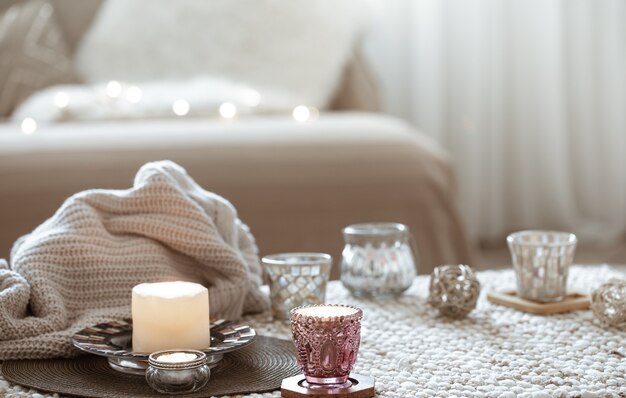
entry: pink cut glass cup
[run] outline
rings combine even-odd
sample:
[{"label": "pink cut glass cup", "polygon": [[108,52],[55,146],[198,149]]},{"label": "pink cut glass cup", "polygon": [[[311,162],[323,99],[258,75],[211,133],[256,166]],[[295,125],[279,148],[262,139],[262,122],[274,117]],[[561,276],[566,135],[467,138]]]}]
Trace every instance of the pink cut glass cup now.
[{"label": "pink cut glass cup", "polygon": [[290,312],[290,317],[294,342],[297,355],[297,362],[304,374],[306,381],[313,387],[318,386],[329,387],[344,386],[350,383],[348,377],[356,360],[360,342],[361,321],[363,314],[362,310],[353,306],[332,304],[320,304],[294,308]]}]

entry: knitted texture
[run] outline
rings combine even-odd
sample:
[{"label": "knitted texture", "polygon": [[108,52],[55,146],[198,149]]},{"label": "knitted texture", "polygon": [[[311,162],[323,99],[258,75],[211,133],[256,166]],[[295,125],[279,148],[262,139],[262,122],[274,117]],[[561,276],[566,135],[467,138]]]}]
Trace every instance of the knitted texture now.
[{"label": "knitted texture", "polygon": [[224,198],[204,190],[191,179],[183,168],[169,161],[145,164],[136,175],[133,188],[126,190],[88,190],[70,197],[53,216],[33,231],[16,242],[11,253],[11,268],[0,263],[0,359],[64,357],[75,355],[77,351],[69,344],[69,337],[78,330],[101,321],[130,316],[131,289],[135,284],[170,280],[186,280],[201,283],[209,288],[211,317],[238,319],[244,311],[249,313],[262,311],[268,307],[267,298],[260,292],[261,272],[256,244],[248,229],[238,218],[234,207]]},{"label": "knitted texture", "polygon": [[[429,276],[419,276],[409,290],[397,300],[363,300],[354,298],[338,281],[329,282],[326,302],[356,305],[363,310],[361,345],[353,372],[376,378],[377,398],[445,397],[528,398],[591,398],[626,397],[626,331],[602,326],[590,310],[547,316],[534,315],[490,303],[485,299],[489,290],[514,288],[515,284],[512,270],[477,272],[482,289],[476,308],[464,319],[452,319],[439,315],[438,311],[427,304]],[[568,286],[587,293],[612,277],[626,279],[626,267],[616,268],[605,266],[577,266],[572,269]],[[258,334],[291,339],[290,325],[282,322],[271,322],[269,312],[243,318],[255,327]],[[35,391],[5,383],[6,396],[34,396]],[[280,397],[280,391],[265,394],[252,394],[245,397]]]}]

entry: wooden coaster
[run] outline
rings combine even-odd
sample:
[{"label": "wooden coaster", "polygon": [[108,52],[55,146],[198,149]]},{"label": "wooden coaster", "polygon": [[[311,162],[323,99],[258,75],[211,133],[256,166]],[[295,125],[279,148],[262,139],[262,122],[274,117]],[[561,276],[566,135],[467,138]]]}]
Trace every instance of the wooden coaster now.
[{"label": "wooden coaster", "polygon": [[347,388],[321,389],[323,388],[309,388],[302,374],[297,376],[291,377],[283,380],[281,387],[281,397],[286,398],[369,398],[375,396],[375,382],[373,378],[356,374],[351,374],[348,379],[353,384]]},{"label": "wooden coaster", "polygon": [[577,292],[572,292],[568,293],[564,300],[558,302],[546,303],[537,302],[518,297],[516,291],[507,291],[503,292],[489,292],[487,295],[488,300],[492,303],[510,307],[525,312],[542,315],[547,315],[566,312],[588,309],[591,303],[588,295]]}]

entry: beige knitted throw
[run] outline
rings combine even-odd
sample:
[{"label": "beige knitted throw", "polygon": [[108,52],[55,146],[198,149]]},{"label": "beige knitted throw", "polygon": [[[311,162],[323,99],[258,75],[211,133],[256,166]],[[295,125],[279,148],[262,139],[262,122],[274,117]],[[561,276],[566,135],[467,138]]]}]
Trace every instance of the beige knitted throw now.
[{"label": "beige knitted throw", "polygon": [[238,218],[234,207],[225,199],[204,190],[191,179],[183,168],[169,161],[148,163],[139,170],[132,189],[124,190],[88,190],[70,197],[54,215],[31,233],[17,241],[12,250],[10,269],[5,261],[0,261],[0,359],[41,358],[76,355],[77,351],[69,343],[70,336],[78,330],[101,321],[130,316],[131,288],[138,283],[180,279],[201,283],[209,288],[211,317],[236,319],[245,313],[263,311],[267,306],[267,298],[260,292],[261,274],[256,245],[248,229]]}]

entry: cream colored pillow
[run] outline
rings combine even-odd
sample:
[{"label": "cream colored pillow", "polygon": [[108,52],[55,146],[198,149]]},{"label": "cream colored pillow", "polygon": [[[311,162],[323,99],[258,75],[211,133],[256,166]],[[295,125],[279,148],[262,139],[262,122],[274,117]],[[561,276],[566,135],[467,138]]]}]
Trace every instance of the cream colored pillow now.
[{"label": "cream colored pillow", "polygon": [[48,1],[30,0],[14,4],[0,16],[0,117],[8,116],[18,104],[39,89],[55,84],[69,83],[75,81],[75,76],[69,51],[59,26],[55,18],[53,6]]},{"label": "cream colored pillow", "polygon": [[109,0],[104,5],[78,48],[76,56],[79,72],[86,81],[96,83],[108,80],[118,80],[130,82],[153,81],[161,79],[182,80],[200,76],[225,79],[250,86],[260,92],[261,96],[266,92],[279,93],[291,99],[290,105],[306,104],[321,107],[328,105],[368,14],[367,2],[350,0]]}]

